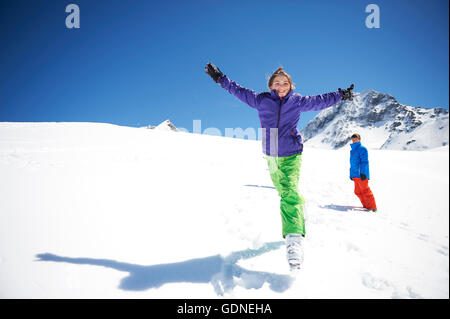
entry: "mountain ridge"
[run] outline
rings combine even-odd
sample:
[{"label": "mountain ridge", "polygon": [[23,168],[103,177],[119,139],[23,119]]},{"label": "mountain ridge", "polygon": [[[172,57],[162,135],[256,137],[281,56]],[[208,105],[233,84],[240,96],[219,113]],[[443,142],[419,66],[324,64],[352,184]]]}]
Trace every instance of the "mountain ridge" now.
[{"label": "mountain ridge", "polygon": [[425,108],[401,104],[391,95],[372,90],[367,90],[360,93],[355,93],[354,101],[341,101],[336,106],[323,110],[304,127],[301,131],[305,143],[315,146],[334,149],[342,148],[350,143],[350,136],[354,133],[359,133],[370,148],[380,149],[413,150],[424,150],[448,145],[448,126],[449,112],[442,108]]}]

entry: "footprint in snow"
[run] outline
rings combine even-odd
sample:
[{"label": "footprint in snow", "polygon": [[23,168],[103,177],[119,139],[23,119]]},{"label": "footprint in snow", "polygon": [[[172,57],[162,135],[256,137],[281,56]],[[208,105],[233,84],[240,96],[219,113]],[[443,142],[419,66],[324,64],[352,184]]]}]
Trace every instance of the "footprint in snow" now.
[{"label": "footprint in snow", "polygon": [[361,278],[362,280],[363,285],[368,288],[378,290],[380,291],[385,290],[392,288],[393,288],[393,286],[390,282],[385,279],[375,277],[369,273],[363,273]]},{"label": "footprint in snow", "polygon": [[437,248],[437,252],[445,256],[448,256],[448,247],[446,246],[441,246],[438,250]]},{"label": "footprint in snow", "polygon": [[427,242],[428,242],[429,238],[429,236],[425,234],[421,233],[420,233],[417,238],[420,240]]},{"label": "footprint in snow", "polygon": [[360,248],[356,245],[352,243],[348,242],[347,244],[346,242],[346,247],[348,252],[354,252],[360,254],[362,252]]}]

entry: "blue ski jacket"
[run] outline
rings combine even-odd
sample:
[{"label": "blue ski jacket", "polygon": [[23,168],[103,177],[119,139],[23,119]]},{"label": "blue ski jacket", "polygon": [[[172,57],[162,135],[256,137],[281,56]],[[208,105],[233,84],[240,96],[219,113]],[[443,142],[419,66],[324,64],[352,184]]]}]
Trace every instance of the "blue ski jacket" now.
[{"label": "blue ski jacket", "polygon": [[362,174],[366,175],[367,179],[370,179],[368,152],[365,147],[361,145],[361,142],[359,142],[350,144],[351,148],[350,155],[350,178],[360,178],[361,173]]}]

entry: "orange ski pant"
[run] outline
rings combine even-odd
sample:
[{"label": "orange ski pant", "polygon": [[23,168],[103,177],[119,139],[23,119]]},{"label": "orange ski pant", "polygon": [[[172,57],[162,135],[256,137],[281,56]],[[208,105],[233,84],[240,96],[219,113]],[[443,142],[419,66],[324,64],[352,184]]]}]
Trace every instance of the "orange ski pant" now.
[{"label": "orange ski pant", "polygon": [[361,202],[364,208],[371,209],[377,209],[375,199],[373,194],[370,188],[368,183],[369,179],[365,179],[363,182],[360,178],[353,178],[354,183],[355,187],[354,192],[357,195]]}]

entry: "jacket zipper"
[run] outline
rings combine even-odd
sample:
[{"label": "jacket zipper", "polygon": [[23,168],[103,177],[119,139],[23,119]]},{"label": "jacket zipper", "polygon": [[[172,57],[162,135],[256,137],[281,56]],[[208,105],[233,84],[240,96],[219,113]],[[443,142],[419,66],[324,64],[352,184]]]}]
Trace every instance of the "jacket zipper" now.
[{"label": "jacket zipper", "polygon": [[274,141],[276,141],[276,148],[277,152],[276,157],[278,157],[278,138],[279,134],[278,134],[280,118],[282,102],[282,99],[280,98],[279,108],[278,112],[277,125],[276,129],[277,127],[276,133],[275,131],[276,137],[275,136]]},{"label": "jacket zipper", "polygon": [[280,97],[280,101],[278,113],[277,125],[277,129],[279,129],[280,116],[281,112],[282,100]]}]

